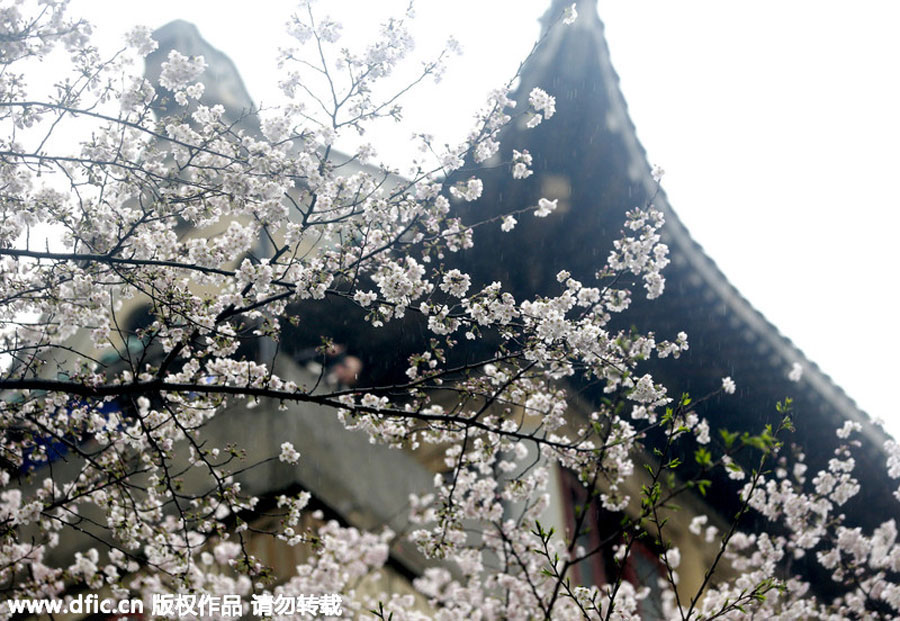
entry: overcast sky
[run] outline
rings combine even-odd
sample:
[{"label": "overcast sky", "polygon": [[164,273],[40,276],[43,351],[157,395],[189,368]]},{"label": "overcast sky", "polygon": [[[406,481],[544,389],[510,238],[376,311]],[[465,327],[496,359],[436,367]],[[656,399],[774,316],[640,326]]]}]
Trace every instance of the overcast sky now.
[{"label": "overcast sky", "polygon": [[[759,0],[753,2],[620,0],[599,3],[613,61],[639,137],[652,161],[668,171],[662,183],[674,208],[693,235],[742,294],[871,415],[885,419],[895,435],[900,435],[900,411],[891,396],[898,369],[897,254],[900,205],[896,190],[900,142],[900,3],[870,0],[852,2]],[[408,105],[404,129],[376,145],[397,166],[405,159],[411,131],[426,131],[454,144],[464,137],[472,117],[491,88],[506,81],[539,34],[537,22],[550,0],[419,0],[414,31],[423,56],[452,33],[464,47],[440,85],[423,89]],[[118,45],[125,28],[138,22],[155,28],[177,17],[195,22],[206,39],[234,60],[256,102],[276,100],[274,59],[292,3],[281,0],[257,1],[156,0],[142,4],[92,0],[73,0],[72,11],[88,16],[107,45]],[[376,23],[405,1],[319,0],[318,8],[343,22],[348,43],[369,39]],[[141,14],[122,14],[125,6],[140,6]]]}]

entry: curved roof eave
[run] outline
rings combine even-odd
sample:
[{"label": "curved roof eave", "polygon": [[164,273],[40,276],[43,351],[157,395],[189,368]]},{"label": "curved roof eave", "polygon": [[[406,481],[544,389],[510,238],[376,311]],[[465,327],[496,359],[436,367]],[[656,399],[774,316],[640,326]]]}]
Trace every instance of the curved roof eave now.
[{"label": "curved roof eave", "polygon": [[[604,33],[604,26],[598,15],[596,0],[577,0],[578,19],[566,28],[557,27],[548,33],[540,52],[531,60],[528,79],[524,75],[519,93],[538,85],[534,76],[554,71],[556,57],[565,38],[574,32],[592,38],[592,49],[597,51],[600,70],[610,105],[608,123],[617,128],[627,153],[627,169],[631,181],[640,184],[650,196],[655,195],[653,204],[665,214],[664,241],[672,247],[682,252],[692,272],[701,278],[701,286],[712,292],[742,325],[784,362],[785,369],[796,361],[804,367],[803,378],[817,394],[834,406],[841,418],[830,421],[839,427],[845,420],[861,423],[863,436],[883,451],[883,443],[890,438],[864,411],[811,360],[743,297],[693,238],[670,204],[664,192],[653,179],[645,150],[637,138],[636,129],[628,113],[627,105],[619,86],[619,77],[612,64]],[[542,19],[546,34],[553,20],[571,1],[555,0]]]}]

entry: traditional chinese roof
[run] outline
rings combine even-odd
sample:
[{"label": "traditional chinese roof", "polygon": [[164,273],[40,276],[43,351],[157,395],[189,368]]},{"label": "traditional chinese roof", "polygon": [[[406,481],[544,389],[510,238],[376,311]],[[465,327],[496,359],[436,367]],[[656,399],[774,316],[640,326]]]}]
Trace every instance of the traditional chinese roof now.
[{"label": "traditional chinese roof", "polygon": [[[547,39],[524,68],[516,94],[519,109],[527,108],[530,89],[538,86],[556,97],[557,116],[530,130],[520,122],[502,135],[501,157],[508,159],[512,149],[528,149],[534,157],[534,175],[524,180],[513,180],[506,166],[485,173],[483,198],[464,210],[470,216],[487,217],[535,203],[539,196],[559,199],[559,209],[544,220],[523,216],[514,230],[505,234],[496,227],[476,232],[474,249],[465,253],[465,264],[485,281],[500,280],[519,298],[559,292],[555,276],[563,268],[588,285],[598,267],[602,266],[624,222],[627,209],[652,203],[666,215],[663,240],[670,248],[671,265],[665,269],[666,291],[658,300],[646,301],[639,283],[634,288],[634,304],[627,312],[627,321],[641,331],[652,330],[663,340],[684,329],[690,338],[690,350],[678,360],[653,363],[648,369],[673,392],[701,396],[717,389],[725,375],[737,381],[738,394],[714,400],[701,409],[714,426],[757,433],[765,422],[778,422],[775,404],[789,396],[794,400],[795,433],[787,439],[805,448],[812,471],[824,466],[838,442],[833,432],[847,420],[861,423],[863,448],[854,453],[863,491],[845,507],[852,522],[869,528],[898,513],[885,470],[884,442],[889,438],[840,388],[740,294],[690,234],[651,175],[644,149],[638,140],[610,58],[595,0],[578,0],[578,21],[566,28],[548,28],[572,1],[555,0],[542,20]],[[789,380],[787,375],[795,361],[805,369],[799,384]]]},{"label": "traditional chinese roof", "polygon": [[[146,58],[145,77],[157,85],[162,64],[167,58],[170,51],[175,50],[186,56],[203,56],[208,66],[201,79],[204,85],[204,92],[200,100],[205,105],[222,105],[226,111],[224,117],[227,121],[234,123],[244,119],[253,109],[253,102],[233,61],[225,54],[211,45],[202,37],[194,24],[183,20],[175,20],[156,30],[154,35],[159,47]],[[164,103],[163,114],[172,114],[180,110],[173,100],[168,99]],[[258,127],[253,120],[248,129]],[[239,122],[237,127],[246,127]]]}]

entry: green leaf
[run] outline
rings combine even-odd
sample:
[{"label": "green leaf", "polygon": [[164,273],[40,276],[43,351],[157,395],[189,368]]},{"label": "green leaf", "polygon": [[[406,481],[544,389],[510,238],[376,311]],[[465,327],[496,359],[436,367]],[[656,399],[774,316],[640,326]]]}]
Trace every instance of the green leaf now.
[{"label": "green leaf", "polygon": [[707,479],[701,479],[696,481],[696,485],[702,496],[706,496],[707,491],[711,485],[711,481]]},{"label": "green leaf", "polygon": [[726,447],[730,449],[735,441],[739,435],[737,432],[730,432],[725,429],[720,429],[719,432],[722,437]]},{"label": "green leaf", "polygon": [[694,454],[696,463],[702,467],[710,467],[712,464],[711,454],[710,451],[702,447],[701,447],[696,450]]}]

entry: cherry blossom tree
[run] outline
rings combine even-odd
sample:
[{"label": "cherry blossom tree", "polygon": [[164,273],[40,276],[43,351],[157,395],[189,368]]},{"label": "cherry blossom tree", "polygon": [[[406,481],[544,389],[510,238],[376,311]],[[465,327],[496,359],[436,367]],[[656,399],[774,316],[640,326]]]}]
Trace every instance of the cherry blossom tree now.
[{"label": "cherry blossom tree", "polygon": [[[341,47],[339,26],[304,1],[288,24],[297,45],[281,59],[285,107],[245,112],[259,132],[225,119],[222,106],[202,104],[204,59],[170,52],[155,84],[140,76],[138,60],[156,49],[148,29],[134,28],[120,54],[103,59],[91,44],[89,24],[67,15],[65,0],[2,2],[0,48],[0,290],[2,297],[0,580],[7,598],[62,597],[79,589],[103,589],[119,598],[176,593],[282,595],[341,594],[343,616],[384,619],[637,619],[652,588],[626,580],[625,563],[639,542],[649,541],[663,569],[660,602],[666,618],[888,618],[900,613],[900,549],[893,519],[870,534],[847,523],[839,509],[862,485],[853,475],[856,423],[836,430],[843,444],[826,469],[809,476],[800,453],[784,468],[791,402],[778,404],[778,423],[753,435],[715,429],[694,411],[700,401],[659,384],[644,369],[647,358],[677,357],[690,347],[685,333],[660,336],[612,330],[612,319],[627,313],[633,296],[662,296],[668,249],[659,239],[665,218],[651,204],[634,206],[610,255],[589,283],[560,271],[555,295],[516,300],[500,282],[481,283],[454,263],[454,254],[477,243],[479,227],[512,230],[521,219],[551,215],[557,202],[541,196],[500,218],[465,221],[453,206],[482,196],[479,167],[498,157],[513,180],[531,175],[532,154],[504,148],[501,131],[519,118],[529,128],[556,121],[554,95],[536,87],[517,108],[510,83],[494,92],[462,145],[439,147],[421,135],[422,156],[404,174],[378,165],[372,146],[341,154],[334,145],[384,116],[400,118],[402,94],[420,80],[439,76],[452,44],[411,83],[383,93],[411,48],[410,13],[384,23],[375,42],[357,52]],[[327,406],[347,430],[364,431],[373,442],[414,451],[424,446],[442,447],[446,468],[427,495],[411,497],[408,533],[364,532],[334,520],[310,522],[309,492],[272,498],[280,522],[274,530],[256,527],[260,499],[242,493],[239,475],[250,467],[237,446],[211,446],[205,433],[232,409],[264,403],[290,412],[294,403]],[[427,331],[391,385],[354,386],[349,378],[303,384],[275,372],[276,351],[286,327],[303,322],[331,299],[358,307],[360,323],[382,331],[411,320]],[[667,518],[685,495],[708,492],[711,472],[727,472],[741,509],[717,528],[705,514],[693,517],[690,530],[718,551],[696,590],[676,588],[682,551],[673,545]],[[406,537],[433,565],[412,582],[419,596],[360,589],[360,582],[382,568],[397,537]],[[585,493],[570,534],[541,523],[554,467],[573,471]],[[246,541],[265,535],[310,551],[295,575],[279,585]],[[578,584],[573,568],[613,547],[618,571],[599,584]],[[834,576],[834,585],[818,590],[790,571],[790,560],[808,555]],[[569,393],[578,377],[603,384],[607,399],[582,412]],[[50,57],[68,62],[52,88],[31,85],[27,67]],[[622,518],[590,548],[577,543],[596,510]],[[75,533],[90,543],[61,563],[51,553]],[[305,458],[287,441],[269,459],[293,464]],[[454,345],[481,342],[478,360],[454,358]],[[900,447],[889,442],[888,475],[900,477]],[[771,526],[757,533],[741,531],[751,512]],[[323,339],[315,355],[326,359],[342,346]],[[574,5],[553,28],[564,28],[576,18]],[[186,471],[202,474],[199,486],[183,485]],[[141,304],[147,309],[140,323],[125,321]],[[734,394],[735,382],[726,376],[718,393]]]}]

